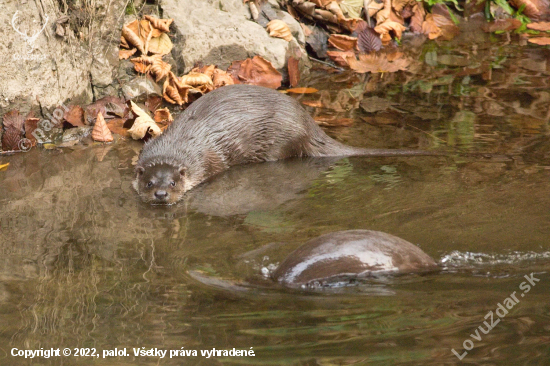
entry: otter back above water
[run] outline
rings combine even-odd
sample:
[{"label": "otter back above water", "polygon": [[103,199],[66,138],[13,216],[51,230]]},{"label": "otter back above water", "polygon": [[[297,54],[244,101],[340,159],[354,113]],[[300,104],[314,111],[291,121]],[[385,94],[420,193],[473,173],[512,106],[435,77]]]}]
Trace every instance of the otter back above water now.
[{"label": "otter back above water", "polygon": [[302,106],[294,99],[277,91],[263,87],[247,85],[232,85],[220,88],[200,98],[189,107],[162,135],[146,144],[140,154],[137,169],[136,189],[145,200],[160,203],[172,203],[179,199],[183,193],[212,176],[234,165],[278,160],[293,157],[309,156],[314,157],[363,155],[382,156],[417,155],[428,155],[426,151],[402,150],[365,149],[347,146],[327,136]]},{"label": "otter back above water", "polygon": [[329,282],[336,278],[350,278],[375,274],[388,273],[402,273],[433,270],[438,266],[433,259],[415,245],[403,239],[383,232],[367,230],[349,230],[325,234],[309,241],[287,256],[272,275],[273,279],[286,286],[295,287],[308,286],[317,282]]}]

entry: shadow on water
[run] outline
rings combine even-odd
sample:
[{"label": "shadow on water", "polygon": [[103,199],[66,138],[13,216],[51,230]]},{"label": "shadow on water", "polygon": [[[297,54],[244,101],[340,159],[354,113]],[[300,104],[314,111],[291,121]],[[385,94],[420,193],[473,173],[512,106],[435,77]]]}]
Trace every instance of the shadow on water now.
[{"label": "shadow on water", "polygon": [[[546,50],[480,47],[476,55],[481,73],[458,76],[461,70],[439,65],[434,73],[415,78],[407,74],[365,76],[317,74],[316,79],[322,96],[297,96],[304,101],[321,97],[324,107],[311,110],[312,114],[352,118],[353,126],[328,130],[332,136],[353,146],[435,148],[447,140],[449,154],[443,157],[310,159],[238,167],[219,176],[190,193],[183,203],[168,207],[151,207],[140,202],[131,187],[133,165],[140,143],[122,141],[110,147],[106,155],[103,146],[58,150],[38,150],[1,159],[11,165],[0,173],[0,364],[31,364],[29,360],[10,356],[11,349],[70,348],[127,349],[129,356],[104,359],[100,364],[131,364],[218,365],[222,364],[311,365],[375,364],[386,365],[439,365],[459,362],[451,348],[462,354],[466,338],[475,345],[463,361],[472,364],[544,364],[549,358],[550,312],[548,301],[550,234],[550,163],[548,71],[518,66],[528,52],[547,57]],[[329,231],[367,229],[388,232],[416,244],[442,264],[442,272],[367,280],[354,286],[316,291],[287,290],[276,286],[261,276],[262,269],[272,269],[303,242]],[[132,346],[165,349],[254,349],[255,358],[199,357],[180,358],[133,357]],[[531,272],[540,280],[488,334],[481,334],[480,340],[471,337],[486,315],[511,295]],[[370,112],[358,108],[366,93],[394,102],[392,108]],[[92,360],[72,358],[40,359],[40,364],[85,364]],[[487,59],[500,64],[489,77],[483,69]],[[472,155],[455,153],[457,148]]]}]

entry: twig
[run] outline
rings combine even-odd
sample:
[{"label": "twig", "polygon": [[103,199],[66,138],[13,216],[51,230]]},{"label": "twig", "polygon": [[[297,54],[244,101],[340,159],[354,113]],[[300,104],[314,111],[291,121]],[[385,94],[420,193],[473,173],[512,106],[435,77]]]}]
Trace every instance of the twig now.
[{"label": "twig", "polygon": [[344,71],[346,70],[342,68],[335,65],[331,63],[327,62],[314,58],[310,56],[309,55],[309,59],[325,65],[331,67],[340,71]]}]

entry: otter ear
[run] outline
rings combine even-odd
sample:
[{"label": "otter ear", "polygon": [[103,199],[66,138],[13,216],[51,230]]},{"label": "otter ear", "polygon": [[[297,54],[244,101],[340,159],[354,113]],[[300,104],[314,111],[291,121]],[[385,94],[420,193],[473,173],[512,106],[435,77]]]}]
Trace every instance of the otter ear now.
[{"label": "otter ear", "polygon": [[178,171],[181,177],[184,177],[186,173],[186,168],[182,166],[183,167],[180,167]]},{"label": "otter ear", "polygon": [[137,175],[137,176],[141,176],[144,172],[144,168],[141,166],[136,166],[135,170]]}]

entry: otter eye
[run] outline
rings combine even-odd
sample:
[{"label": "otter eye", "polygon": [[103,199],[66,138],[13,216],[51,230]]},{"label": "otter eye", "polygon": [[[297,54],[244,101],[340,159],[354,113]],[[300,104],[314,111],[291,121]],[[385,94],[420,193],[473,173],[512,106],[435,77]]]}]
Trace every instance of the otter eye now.
[{"label": "otter eye", "polygon": [[151,181],[149,181],[146,186],[148,187],[146,188],[151,188],[153,186],[153,182]]},{"label": "otter eye", "polygon": [[176,183],[177,182],[173,181],[169,184],[173,187],[177,186],[176,185]]}]

